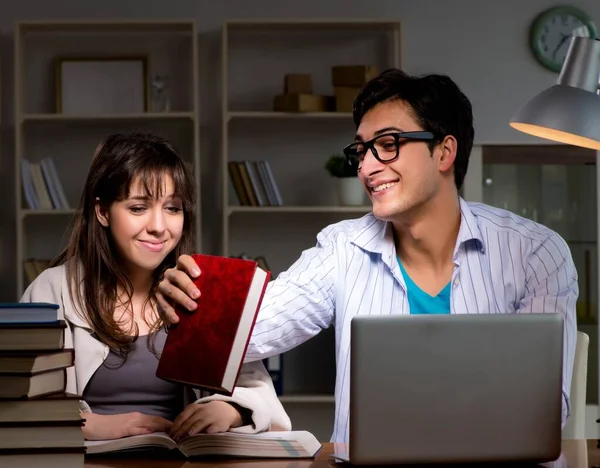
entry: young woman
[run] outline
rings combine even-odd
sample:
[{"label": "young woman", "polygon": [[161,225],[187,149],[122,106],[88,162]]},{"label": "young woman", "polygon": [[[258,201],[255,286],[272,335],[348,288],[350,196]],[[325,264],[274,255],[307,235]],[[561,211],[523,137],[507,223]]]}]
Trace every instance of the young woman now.
[{"label": "young woman", "polygon": [[177,440],[198,432],[289,430],[291,426],[289,418],[278,400],[271,380],[263,365],[255,362],[244,365],[232,397],[206,395],[198,399],[191,389],[160,379],[154,375],[166,336],[165,327],[157,311],[156,294],[157,282],[166,268],[174,265],[179,255],[194,250],[194,183],[183,160],[166,140],[147,133],[135,133],[128,135],[116,134],[108,137],[96,150],[73,225],[70,239],[65,250],[25,291],[21,302],[49,302],[59,304],[61,316],[67,322],[66,347],[75,349],[75,365],[67,371],[67,392],[82,395],[81,408],[85,415],[84,435],[88,440],[111,439],[160,431],[167,431]]}]

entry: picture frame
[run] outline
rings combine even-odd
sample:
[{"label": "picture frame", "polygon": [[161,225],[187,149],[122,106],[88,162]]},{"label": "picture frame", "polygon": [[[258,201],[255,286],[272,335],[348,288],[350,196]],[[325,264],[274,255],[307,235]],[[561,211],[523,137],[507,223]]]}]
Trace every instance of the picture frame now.
[{"label": "picture frame", "polygon": [[70,115],[125,114],[147,113],[149,108],[148,61],[147,56],[111,56],[109,57],[60,57],[56,59],[56,109],[58,113]]}]

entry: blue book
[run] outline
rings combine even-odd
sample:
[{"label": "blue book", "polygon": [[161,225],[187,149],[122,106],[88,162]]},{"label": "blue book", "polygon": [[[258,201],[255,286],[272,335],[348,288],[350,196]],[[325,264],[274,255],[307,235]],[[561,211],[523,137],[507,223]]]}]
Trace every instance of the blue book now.
[{"label": "blue book", "polygon": [[50,323],[58,321],[58,313],[59,305],[55,304],[42,302],[28,303],[0,303],[0,323]]}]

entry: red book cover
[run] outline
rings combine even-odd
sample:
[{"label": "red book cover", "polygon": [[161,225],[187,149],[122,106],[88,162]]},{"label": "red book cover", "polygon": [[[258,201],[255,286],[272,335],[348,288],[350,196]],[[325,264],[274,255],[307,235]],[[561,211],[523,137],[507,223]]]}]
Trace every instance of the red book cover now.
[{"label": "red book cover", "polygon": [[197,254],[192,256],[201,270],[201,275],[193,281],[201,293],[197,301],[198,306],[195,311],[177,310],[180,322],[170,327],[159,362],[156,374],[159,378],[230,396],[234,390],[257,316],[271,273],[260,268],[256,261],[250,260]]}]

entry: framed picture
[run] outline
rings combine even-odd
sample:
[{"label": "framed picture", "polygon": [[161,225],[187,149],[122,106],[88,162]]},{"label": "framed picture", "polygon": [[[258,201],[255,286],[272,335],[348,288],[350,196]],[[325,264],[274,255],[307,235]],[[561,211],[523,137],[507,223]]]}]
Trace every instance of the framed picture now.
[{"label": "framed picture", "polygon": [[58,113],[73,115],[140,113],[148,111],[149,94],[147,57],[142,57],[60,58],[56,59],[56,105]]}]

